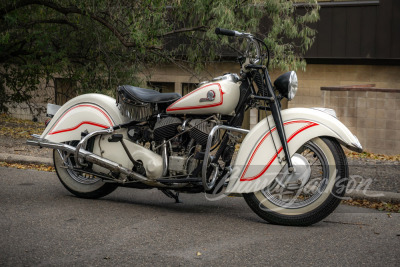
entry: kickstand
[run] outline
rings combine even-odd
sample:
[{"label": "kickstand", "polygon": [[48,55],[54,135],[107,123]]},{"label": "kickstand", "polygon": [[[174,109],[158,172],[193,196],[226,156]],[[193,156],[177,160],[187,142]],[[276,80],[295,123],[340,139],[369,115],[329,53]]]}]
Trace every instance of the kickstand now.
[{"label": "kickstand", "polygon": [[174,193],[171,191],[167,189],[161,189],[161,190],[167,197],[175,199],[175,203],[182,203],[179,198],[179,192]]}]

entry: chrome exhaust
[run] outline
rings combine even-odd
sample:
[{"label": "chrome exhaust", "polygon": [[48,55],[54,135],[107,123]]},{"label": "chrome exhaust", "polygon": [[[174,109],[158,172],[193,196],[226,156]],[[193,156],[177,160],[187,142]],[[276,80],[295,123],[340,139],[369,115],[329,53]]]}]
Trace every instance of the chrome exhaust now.
[{"label": "chrome exhaust", "polygon": [[[143,182],[150,181],[149,179],[120,165],[120,164],[97,155],[90,152],[84,149],[79,147],[75,147],[65,144],[61,143],[57,143],[51,142],[45,139],[40,139],[36,136],[32,136],[37,140],[27,140],[26,144],[36,146],[48,148],[61,150],[73,155],[78,155],[78,157],[87,161],[105,168],[115,173],[122,174],[129,178],[134,180]],[[121,180],[121,184],[127,181]]]}]

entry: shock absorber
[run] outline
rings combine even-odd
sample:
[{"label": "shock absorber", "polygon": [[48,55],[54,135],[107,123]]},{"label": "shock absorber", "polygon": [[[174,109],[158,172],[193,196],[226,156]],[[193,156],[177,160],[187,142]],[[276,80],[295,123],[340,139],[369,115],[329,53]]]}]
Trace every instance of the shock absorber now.
[{"label": "shock absorber", "polygon": [[258,95],[265,96],[267,96],[266,86],[264,86],[264,83],[263,78],[260,72],[258,71],[254,71],[253,76],[254,81],[256,84],[258,88]]}]

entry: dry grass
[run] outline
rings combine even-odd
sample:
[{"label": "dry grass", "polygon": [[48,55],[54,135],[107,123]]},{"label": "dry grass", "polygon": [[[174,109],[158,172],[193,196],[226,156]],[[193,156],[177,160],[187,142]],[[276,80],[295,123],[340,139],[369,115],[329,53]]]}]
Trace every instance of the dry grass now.
[{"label": "dry grass", "polygon": [[0,136],[6,136],[16,138],[30,139],[31,134],[38,134],[42,133],[45,128],[44,122],[35,122],[28,120],[17,119],[5,114],[0,114]]},{"label": "dry grass", "polygon": [[368,159],[383,160],[388,161],[400,161],[400,154],[396,155],[389,155],[379,154],[368,152],[356,153],[358,152],[346,152],[346,156],[349,158],[361,159],[365,158]]},{"label": "dry grass", "polygon": [[26,164],[14,163],[0,162],[0,167],[7,167],[21,169],[32,169],[40,171],[55,172],[55,170],[53,166],[43,165],[44,164],[39,165],[35,164]]}]

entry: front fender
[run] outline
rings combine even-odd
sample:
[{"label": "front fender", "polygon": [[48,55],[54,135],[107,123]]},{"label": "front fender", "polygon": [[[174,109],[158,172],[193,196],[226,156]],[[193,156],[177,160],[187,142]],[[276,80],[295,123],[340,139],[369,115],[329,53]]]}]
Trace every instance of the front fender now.
[{"label": "front fender", "polygon": [[[226,193],[247,193],[259,191],[269,185],[279,173],[286,164],[286,161],[278,161],[284,158],[284,154],[280,140],[272,116],[268,116],[257,124],[247,135],[243,141],[239,150],[230,178]],[[320,110],[304,108],[285,109],[281,112],[289,150],[291,156],[306,142],[316,137],[325,136],[333,137],[350,149],[362,152],[362,148],[357,138],[352,134],[348,128],[335,117]]]},{"label": "front fender", "polygon": [[123,116],[116,105],[116,100],[107,96],[99,94],[85,94],[74,98],[67,102],[58,110],[40,137],[53,142],[64,142],[74,140],[81,140],[81,133],[86,130],[90,133],[97,130],[104,129],[126,122],[127,118]]}]

